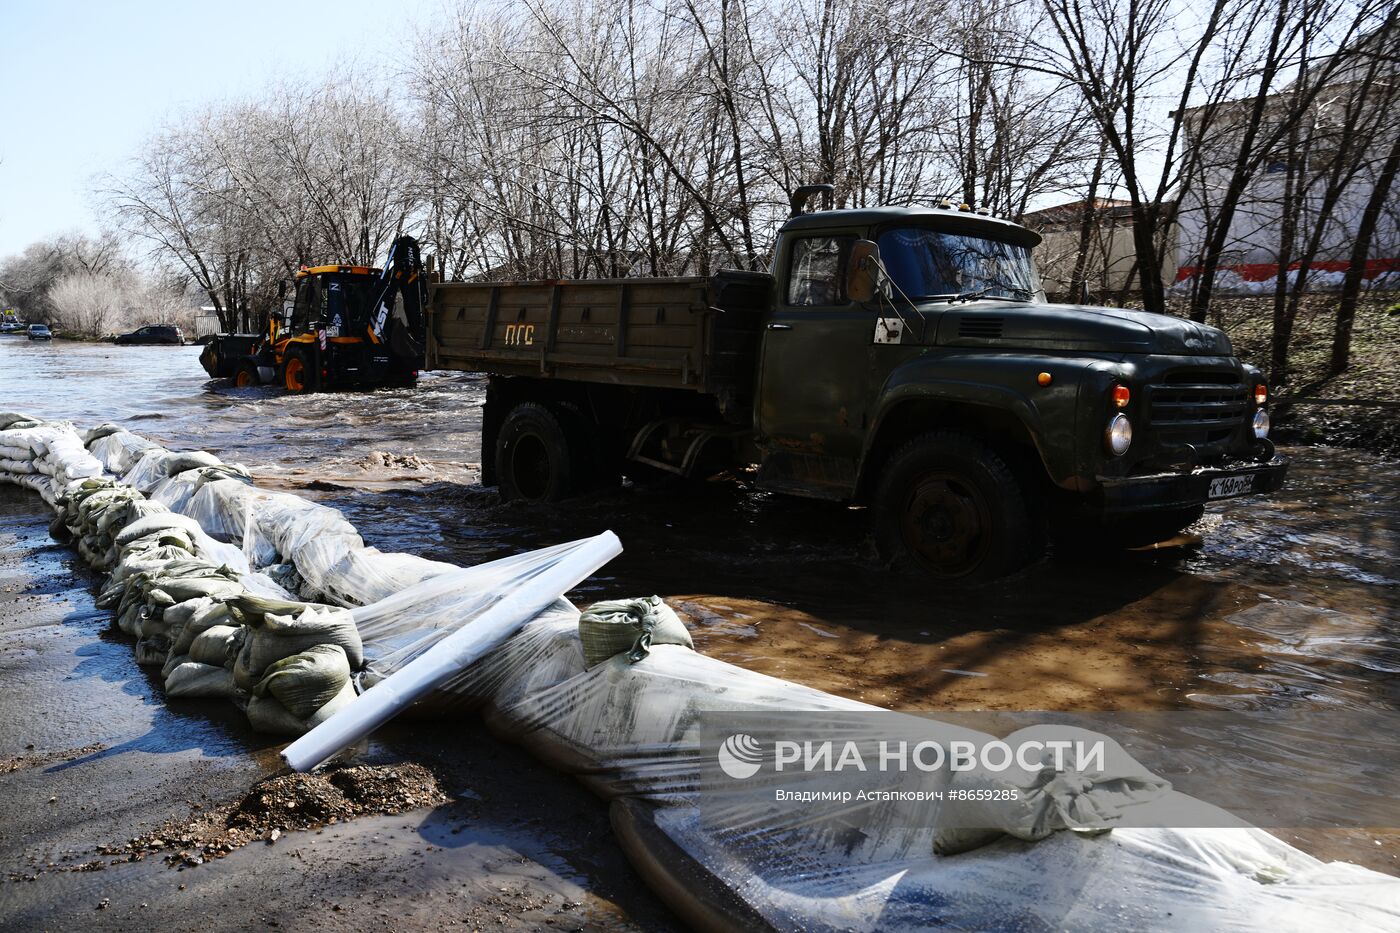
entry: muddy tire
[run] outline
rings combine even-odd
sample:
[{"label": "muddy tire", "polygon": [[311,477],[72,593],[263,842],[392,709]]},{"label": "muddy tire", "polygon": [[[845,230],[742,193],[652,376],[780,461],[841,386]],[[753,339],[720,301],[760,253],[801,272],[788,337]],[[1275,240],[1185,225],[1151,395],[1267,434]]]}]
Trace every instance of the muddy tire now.
[{"label": "muddy tire", "polygon": [[233,378],[233,384],[240,388],[255,387],[261,385],[261,378],[256,364],[249,360],[242,360],[238,365]]},{"label": "muddy tire", "polygon": [[895,570],[922,574],[947,583],[975,584],[1010,574],[1037,558],[1040,538],[1023,488],[1007,464],[982,442],[964,435],[939,432],[918,437],[898,450],[886,465],[876,495],[874,513],[876,545]]},{"label": "muddy tire", "polygon": [[531,402],[516,404],[507,416],[497,438],[495,455],[497,480],[502,498],[508,501],[553,502],[568,498],[574,491],[577,470],[567,432],[559,417],[546,406]]},{"label": "muddy tire", "polygon": [[293,348],[286,351],[280,371],[280,381],[286,391],[296,394],[314,391],[319,387],[319,378],[310,355],[304,350],[299,348]]}]

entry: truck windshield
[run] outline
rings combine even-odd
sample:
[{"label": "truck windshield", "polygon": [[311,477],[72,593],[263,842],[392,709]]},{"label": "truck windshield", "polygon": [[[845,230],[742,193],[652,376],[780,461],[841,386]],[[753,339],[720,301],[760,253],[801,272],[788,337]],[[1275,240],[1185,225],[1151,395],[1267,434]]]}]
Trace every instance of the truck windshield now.
[{"label": "truck windshield", "polygon": [[938,231],[919,227],[902,227],[888,230],[879,235],[880,259],[899,290],[910,299],[941,297],[996,297],[1029,300],[1039,291],[1039,282],[1029,247],[979,236]]}]

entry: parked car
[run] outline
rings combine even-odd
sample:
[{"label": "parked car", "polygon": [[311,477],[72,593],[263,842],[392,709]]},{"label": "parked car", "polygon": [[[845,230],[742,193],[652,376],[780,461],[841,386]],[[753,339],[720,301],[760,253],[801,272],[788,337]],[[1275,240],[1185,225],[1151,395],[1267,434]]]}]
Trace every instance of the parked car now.
[{"label": "parked car", "polygon": [[117,336],[114,343],[124,345],[151,344],[166,344],[183,346],[185,342],[182,333],[178,327],[161,325],[152,325],[142,327],[133,332]]},{"label": "parked car", "polygon": [[27,330],[27,335],[30,340],[51,340],[53,335],[49,328],[45,325],[41,324],[29,324]]},{"label": "parked car", "polygon": [[0,325],[0,334],[22,333],[26,331],[26,325],[13,322],[6,322]]}]

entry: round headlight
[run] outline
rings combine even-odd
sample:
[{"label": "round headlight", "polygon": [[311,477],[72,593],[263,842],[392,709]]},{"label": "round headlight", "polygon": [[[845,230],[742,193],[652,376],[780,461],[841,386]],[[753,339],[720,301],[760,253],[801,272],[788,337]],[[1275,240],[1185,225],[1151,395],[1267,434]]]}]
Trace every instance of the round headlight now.
[{"label": "round headlight", "polygon": [[1267,411],[1261,408],[1257,410],[1253,418],[1252,426],[1255,437],[1261,439],[1267,437],[1271,426],[1270,418]]},{"label": "round headlight", "polygon": [[1132,440],[1132,424],[1126,415],[1120,413],[1114,415],[1108,424],[1105,434],[1105,442],[1110,452],[1116,456],[1120,456],[1127,452]]}]

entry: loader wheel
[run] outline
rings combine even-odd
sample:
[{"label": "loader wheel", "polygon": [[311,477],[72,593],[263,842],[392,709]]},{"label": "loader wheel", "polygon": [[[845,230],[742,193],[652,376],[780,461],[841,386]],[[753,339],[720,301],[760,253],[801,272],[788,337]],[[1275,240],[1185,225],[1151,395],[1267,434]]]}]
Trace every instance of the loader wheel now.
[{"label": "loader wheel", "polygon": [[915,439],[896,452],[884,469],[875,502],[875,536],[879,550],[895,569],[915,571],[942,581],[975,584],[1012,573],[1036,558],[1039,539],[1022,487],[1006,463],[980,440],[953,433],[931,433]]},{"label": "loader wheel", "polygon": [[234,378],[234,385],[240,388],[255,387],[260,385],[261,380],[257,367],[253,362],[245,360],[239,363]]},{"label": "loader wheel", "polygon": [[573,490],[575,470],[566,433],[558,417],[548,408],[537,403],[525,402],[517,405],[506,418],[500,430],[496,445],[496,473],[502,497],[507,501],[552,502],[567,498]]},{"label": "loader wheel", "polygon": [[292,393],[302,393],[315,390],[316,385],[319,381],[313,367],[304,351],[296,348],[286,352],[282,368],[282,382],[285,389]]}]

